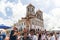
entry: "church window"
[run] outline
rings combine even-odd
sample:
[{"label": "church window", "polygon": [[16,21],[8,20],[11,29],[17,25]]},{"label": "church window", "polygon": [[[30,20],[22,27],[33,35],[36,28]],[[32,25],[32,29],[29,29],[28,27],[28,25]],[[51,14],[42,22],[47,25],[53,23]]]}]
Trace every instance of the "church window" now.
[{"label": "church window", "polygon": [[33,24],[34,24],[33,20],[32,23]]},{"label": "church window", "polygon": [[28,10],[29,12],[29,7]]},{"label": "church window", "polygon": [[33,7],[32,10],[33,11],[34,11]]}]

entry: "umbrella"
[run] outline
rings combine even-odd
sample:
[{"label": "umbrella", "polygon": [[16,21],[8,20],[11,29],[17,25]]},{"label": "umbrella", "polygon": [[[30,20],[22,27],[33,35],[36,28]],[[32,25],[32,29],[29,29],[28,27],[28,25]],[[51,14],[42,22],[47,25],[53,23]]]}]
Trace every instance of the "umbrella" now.
[{"label": "umbrella", "polygon": [[0,25],[0,29],[7,29],[11,28],[11,27],[4,25]]}]

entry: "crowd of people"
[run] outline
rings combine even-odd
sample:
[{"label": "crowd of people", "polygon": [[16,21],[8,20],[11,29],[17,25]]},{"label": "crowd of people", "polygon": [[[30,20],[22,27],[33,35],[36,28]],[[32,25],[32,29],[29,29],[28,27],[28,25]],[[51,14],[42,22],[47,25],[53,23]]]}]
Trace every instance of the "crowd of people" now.
[{"label": "crowd of people", "polygon": [[[60,40],[60,33],[58,32],[47,32],[45,29],[44,31],[31,29],[30,30],[24,29],[22,32],[18,31],[18,30],[15,26],[12,31],[11,29],[11,32],[6,34],[2,35],[3,33],[0,32],[0,40]],[[2,38],[2,36],[3,36],[3,37]]]}]

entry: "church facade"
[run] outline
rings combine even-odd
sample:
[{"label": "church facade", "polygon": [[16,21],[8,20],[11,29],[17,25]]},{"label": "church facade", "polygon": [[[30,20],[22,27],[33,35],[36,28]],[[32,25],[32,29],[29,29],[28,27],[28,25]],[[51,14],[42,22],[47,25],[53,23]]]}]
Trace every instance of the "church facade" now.
[{"label": "church facade", "polygon": [[25,8],[27,8],[26,12],[27,10],[26,15],[26,17],[25,17],[18,21],[19,22],[15,24],[18,28],[19,29],[27,28],[28,29],[43,29],[44,27],[43,14],[44,13],[40,10],[37,10],[35,13],[35,7],[31,4],[30,4]]}]

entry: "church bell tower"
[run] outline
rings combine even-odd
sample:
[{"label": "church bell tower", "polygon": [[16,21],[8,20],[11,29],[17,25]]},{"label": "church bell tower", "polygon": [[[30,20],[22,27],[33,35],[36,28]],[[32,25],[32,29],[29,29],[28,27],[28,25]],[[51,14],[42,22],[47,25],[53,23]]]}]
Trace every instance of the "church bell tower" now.
[{"label": "church bell tower", "polygon": [[30,3],[27,7],[27,15],[25,16],[31,16],[35,15],[35,7],[31,4]]}]

